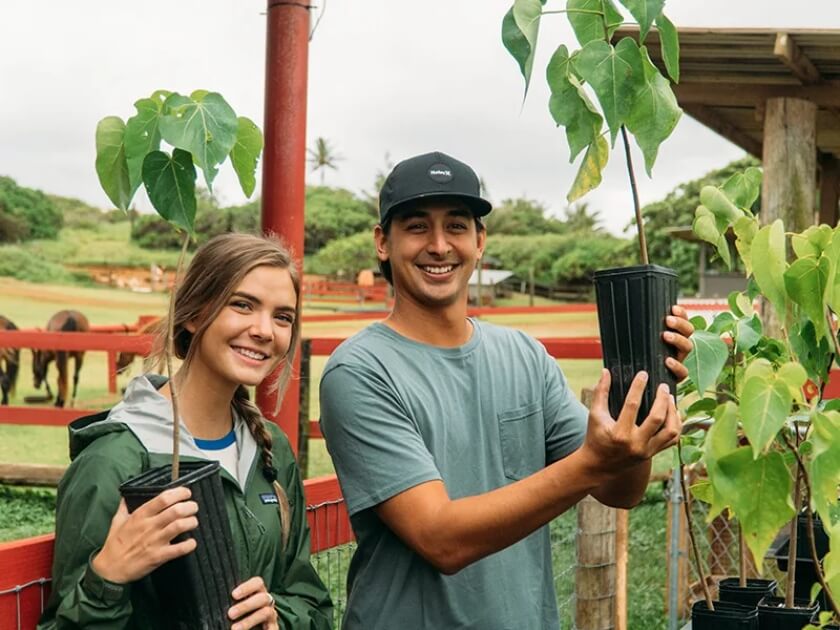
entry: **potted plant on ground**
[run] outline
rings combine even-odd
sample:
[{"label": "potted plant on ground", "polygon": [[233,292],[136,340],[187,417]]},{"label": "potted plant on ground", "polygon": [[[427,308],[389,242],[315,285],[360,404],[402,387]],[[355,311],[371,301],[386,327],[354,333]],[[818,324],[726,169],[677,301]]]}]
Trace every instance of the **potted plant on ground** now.
[{"label": "potted plant on ground", "polygon": [[[834,357],[839,354],[835,313],[840,307],[840,229],[824,225],[810,227],[800,233],[786,233],[781,219],[763,227],[750,209],[760,190],[761,172],[753,167],[734,176],[720,187],[708,186],[701,191],[701,205],[697,208],[693,228],[698,237],[714,245],[721,259],[729,266],[732,258],[725,234],[731,230],[736,235],[735,248],[749,279],[748,290],[729,295],[729,311],[719,314],[708,327],[702,319],[695,320],[694,350],[686,360],[691,383],[687,388],[700,396],[687,413],[708,415],[714,419],[696,456],[707,469],[708,480],[693,488],[694,495],[709,504],[710,518],[727,510],[739,523],[745,544],[759,568],[778,531],[790,522],[785,599],[766,598],[758,605],[759,627],[801,629],[816,610],[810,603],[821,589],[828,608],[818,619],[821,626],[840,619],[836,596],[840,591],[840,510],[837,502],[840,474],[840,404],[822,399]],[[808,551],[818,584],[805,586],[811,597],[795,602],[797,552]],[[752,303],[761,295],[776,313],[781,327],[778,332],[765,331]],[[821,558],[813,525],[816,514],[824,527],[828,551]],[[692,543],[698,574],[702,576],[696,545]],[[802,511],[807,527],[796,527]],[[707,593],[706,607],[713,606]]]},{"label": "potted plant on ground", "polygon": [[[209,190],[221,164],[229,157],[244,193],[250,197],[255,187],[255,170],[264,143],[258,127],[246,117],[239,117],[220,94],[203,90],[194,91],[188,96],[159,89],[149,97],[134,102],[137,113],[125,121],[113,115],[102,119],[96,129],[96,169],[102,187],[115,206],[126,212],[136,191],[142,183],[154,208],[161,217],[183,232],[183,241],[176,274],[176,284],[194,231],[196,208],[196,167],[202,170]],[[201,515],[198,528],[186,535],[194,536],[198,543],[196,551],[164,565],[151,574],[161,603],[171,614],[173,628],[229,628],[227,612],[232,603],[231,593],[239,578],[217,462],[181,460],[179,456],[180,423],[176,385],[172,378],[173,336],[172,326],[175,292],[174,286],[170,294],[167,343],[164,354],[173,408],[173,453],[171,465],[152,469],[124,483],[120,488],[130,512],[169,487],[188,485]],[[162,142],[172,147],[171,153],[161,149]]]},{"label": "potted plant on ground", "polygon": [[[628,138],[632,134],[643,154],[649,176],[661,144],[671,133],[682,114],[669,82],[652,62],[644,42],[654,23],[658,30],[667,72],[673,81],[679,81],[679,47],[676,29],[663,12],[664,1],[619,0],[639,25],[639,40],[626,36],[613,44],[613,34],[625,21],[612,0],[568,0],[562,10],[545,10],[545,0],[516,0],[502,23],[502,42],[518,63],[528,91],[541,18],[547,14],[566,13],[581,48],[570,52],[565,45],[558,46],[547,67],[546,75],[551,94],[549,109],[557,125],[565,127],[572,162],[584,151],[576,178],[567,197],[570,203],[598,186],[611,149],[621,134],[637,223],[641,264],[635,267],[602,270],[595,273],[599,320],[605,366],[611,371],[610,410],[617,417],[635,373],[644,369],[651,375],[638,416],[640,422],[647,416],[659,384],[666,381],[675,395],[676,381],[663,362],[674,350],[662,341],[665,319],[677,298],[677,275],[673,270],[649,264],[646,241]],[[592,91],[601,107],[597,109],[587,90]]]}]

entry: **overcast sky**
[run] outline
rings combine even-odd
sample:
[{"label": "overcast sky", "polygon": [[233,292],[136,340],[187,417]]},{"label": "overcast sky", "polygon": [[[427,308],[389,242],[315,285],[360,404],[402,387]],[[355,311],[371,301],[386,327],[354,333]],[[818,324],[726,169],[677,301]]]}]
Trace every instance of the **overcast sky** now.
[{"label": "overcast sky", "polygon": [[[310,46],[307,139],[310,147],[318,136],[327,138],[342,157],[337,171],[327,171],[325,184],[371,191],[376,171],[385,168],[387,153],[392,161],[431,150],[442,150],[473,165],[486,182],[492,200],[528,195],[561,216],[577,165],[569,165],[564,131],[556,129],[548,112],[544,68],[552,52],[560,42],[576,47],[564,15],[547,16],[543,21],[531,91],[522,107],[523,82],[515,63],[500,43],[500,24],[511,0],[312,0],[323,14]],[[263,127],[265,3],[255,0],[41,0],[4,0],[0,6],[0,172],[27,186],[109,207],[94,172],[94,133],[97,120],[107,115],[132,116],[133,102],[159,88],[188,93],[197,87],[223,93],[238,114],[249,116]],[[840,3],[835,0],[669,0],[665,12],[677,26],[805,28],[840,28]],[[744,152],[685,116],[661,149],[652,180],[644,176],[640,154],[636,154],[642,203],[657,200],[678,184],[742,156]],[[601,214],[608,229],[619,233],[633,214],[622,157],[614,154],[600,188],[583,199]],[[244,202],[230,164],[224,164],[215,191],[223,204]],[[546,9],[559,8],[566,3],[549,0]],[[309,183],[319,183],[319,175],[310,174]]]}]

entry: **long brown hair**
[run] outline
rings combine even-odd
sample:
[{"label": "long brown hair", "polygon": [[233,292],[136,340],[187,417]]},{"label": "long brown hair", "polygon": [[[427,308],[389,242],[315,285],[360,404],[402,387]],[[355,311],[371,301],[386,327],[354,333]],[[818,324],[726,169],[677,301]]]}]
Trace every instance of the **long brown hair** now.
[{"label": "long brown hair", "polygon": [[[258,236],[236,233],[228,233],[213,238],[198,249],[177,289],[175,298],[173,336],[176,357],[183,360],[182,369],[188,370],[203,335],[228,302],[230,297],[248,273],[257,267],[266,266],[288,270],[296,293],[296,304],[290,344],[278,378],[268,387],[276,394],[277,405],[274,412],[278,410],[291,375],[295,353],[299,342],[301,301],[300,275],[289,250],[276,235]],[[290,508],[287,494],[277,479],[278,474],[273,464],[272,439],[261,413],[254,403],[250,401],[247,388],[240,385],[235,392],[232,402],[233,409],[246,424],[261,451],[263,475],[272,485],[277,496],[282,529],[282,548],[286,547],[290,529]],[[146,366],[160,366],[165,356],[167,323],[165,319],[159,323],[155,344]],[[196,326],[194,334],[185,327],[190,322]]]}]

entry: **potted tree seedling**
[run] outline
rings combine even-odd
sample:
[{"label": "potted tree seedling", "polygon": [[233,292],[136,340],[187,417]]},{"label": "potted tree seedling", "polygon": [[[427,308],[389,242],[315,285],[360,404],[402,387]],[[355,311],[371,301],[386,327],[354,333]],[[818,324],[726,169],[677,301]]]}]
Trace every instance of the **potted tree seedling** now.
[{"label": "potted tree seedling", "polygon": [[[137,189],[143,185],[154,208],[161,217],[183,232],[183,241],[176,274],[176,284],[194,231],[196,208],[196,168],[201,169],[209,191],[220,166],[229,157],[245,195],[250,196],[255,188],[255,170],[263,145],[262,135],[256,124],[244,117],[239,117],[219,93],[197,90],[188,95],[159,90],[135,102],[136,114],[124,121],[116,116],[103,117],[96,129],[96,169],[102,187],[114,205],[126,212]],[[188,534],[197,538],[197,548],[194,552],[161,566],[151,576],[161,602],[170,614],[172,628],[229,629],[228,608],[232,605],[231,592],[239,581],[218,463],[179,458],[180,420],[178,413],[178,393],[173,378],[173,316],[176,290],[174,286],[170,294],[167,342],[164,354],[173,408],[173,452],[171,464],[151,469],[123,484],[120,489],[130,512],[168,488],[183,485],[191,487],[192,499],[199,503],[199,527]],[[163,142],[171,148],[171,153],[161,147]]]},{"label": "potted tree seedling", "polygon": [[[720,258],[730,267],[732,257],[725,234],[735,234],[735,249],[749,278],[748,290],[729,295],[729,311],[719,314],[708,327],[700,317],[695,322],[694,349],[686,360],[692,389],[700,396],[687,413],[709,415],[714,419],[698,454],[707,471],[708,479],[693,489],[695,496],[708,503],[710,519],[726,510],[738,520],[742,538],[758,568],[780,529],[790,522],[784,600],[766,596],[758,605],[759,628],[803,628],[816,612],[813,603],[820,590],[826,609],[817,620],[821,627],[840,619],[836,596],[840,591],[840,510],[837,502],[840,472],[840,404],[822,399],[834,357],[840,354],[835,313],[840,307],[840,229],[824,225],[810,227],[800,233],[786,233],[781,219],[763,227],[750,209],[759,194],[762,173],[753,167],[732,177],[720,187],[706,186],[702,191],[693,226],[695,234],[715,247]],[[765,331],[760,317],[753,309],[754,300],[761,295],[776,313],[780,324],[779,332]],[[815,577],[796,587],[797,555],[806,552]],[[714,605],[706,592],[707,603],[699,602],[694,607],[695,630],[698,622]],[[687,510],[696,570],[705,584],[691,525],[691,511]],[[814,521],[818,519],[825,533],[815,532]],[[796,593],[808,595],[802,600],[795,600]]]},{"label": "potted tree seedling", "polygon": [[[567,0],[564,10],[546,10],[544,0],[516,0],[501,24],[503,43],[518,63],[528,91],[542,16],[565,12],[581,48],[571,51],[563,44],[557,48],[548,64],[546,74],[551,93],[549,109],[557,125],[565,127],[571,161],[584,154],[567,199],[572,202],[599,185],[612,147],[620,134],[623,144],[638,232],[641,265],[597,271],[595,277],[598,313],[605,366],[611,371],[612,381],[608,405],[616,418],[635,374],[642,369],[651,374],[638,416],[640,422],[647,416],[659,384],[666,381],[675,395],[676,381],[663,362],[674,350],[662,341],[664,321],[677,297],[677,276],[674,270],[650,264],[628,137],[632,134],[643,154],[649,176],[661,143],[670,135],[682,114],[667,78],[655,66],[644,43],[653,26],[657,27],[667,73],[675,83],[679,80],[679,47],[676,29],[663,12],[664,0],[619,0],[639,25],[638,40],[626,36],[613,44],[614,34],[625,20],[612,0]],[[600,110],[595,105],[588,90],[596,97]]]}]

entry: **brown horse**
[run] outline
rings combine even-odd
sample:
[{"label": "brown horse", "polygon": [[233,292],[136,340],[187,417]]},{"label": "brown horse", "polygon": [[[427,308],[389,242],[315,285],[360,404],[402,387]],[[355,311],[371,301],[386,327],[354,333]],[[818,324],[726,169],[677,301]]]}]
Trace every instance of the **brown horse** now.
[{"label": "brown horse", "polygon": [[[42,382],[46,385],[47,394],[51,399],[52,395],[47,378],[47,369],[50,362],[55,360],[58,371],[58,395],[55,402],[56,407],[64,407],[67,394],[67,373],[69,357],[74,358],[73,392],[70,406],[74,405],[78,386],[79,374],[82,366],[84,351],[33,350],[33,375],[35,388],[39,389]],[[51,317],[47,324],[46,331],[84,332],[90,328],[87,318],[79,312],[74,310],[62,310]]]},{"label": "brown horse", "polygon": [[[14,393],[19,366],[19,350],[16,348],[0,348],[0,390],[2,393],[2,400],[0,400],[0,404],[5,405],[9,405],[9,396]],[[15,324],[0,314],[0,330],[17,330]]]}]

